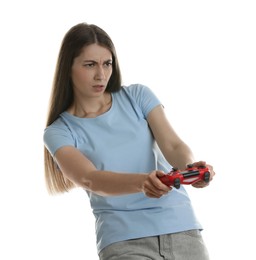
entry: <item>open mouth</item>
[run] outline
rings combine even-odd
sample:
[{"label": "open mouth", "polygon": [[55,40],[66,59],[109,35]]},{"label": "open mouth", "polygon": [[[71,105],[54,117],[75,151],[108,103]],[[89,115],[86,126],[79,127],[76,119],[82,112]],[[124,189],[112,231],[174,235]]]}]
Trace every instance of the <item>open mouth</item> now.
[{"label": "open mouth", "polygon": [[93,89],[97,91],[98,92],[102,91],[103,89],[104,91],[104,85],[95,85],[94,87],[93,85]]}]

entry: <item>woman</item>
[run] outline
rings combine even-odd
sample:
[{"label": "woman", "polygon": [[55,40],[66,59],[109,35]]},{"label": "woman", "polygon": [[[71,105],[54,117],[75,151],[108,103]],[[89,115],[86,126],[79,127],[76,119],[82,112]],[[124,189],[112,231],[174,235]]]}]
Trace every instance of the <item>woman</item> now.
[{"label": "woman", "polygon": [[[202,161],[195,162],[190,148],[179,138],[166,118],[164,110],[159,100],[149,88],[139,84],[127,86],[121,86],[121,75],[115,48],[108,34],[98,26],[81,23],[71,28],[66,34],[63,40],[58,57],[50,104],[47,126],[44,133],[45,153],[45,168],[47,187],[51,193],[59,193],[68,191],[75,187],[81,187],[87,192],[95,216],[96,226],[97,247],[100,259],[171,259],[171,255],[178,259],[191,259],[201,260],[208,259],[208,254],[203,242],[200,232],[202,228],[195,215],[189,198],[183,186],[179,189],[171,188],[161,182],[159,178],[172,169],[172,165],[181,169],[192,163],[196,166],[205,165],[210,169],[211,181],[214,174],[213,167]],[[200,181],[192,185],[197,188],[207,187],[208,183]]]}]

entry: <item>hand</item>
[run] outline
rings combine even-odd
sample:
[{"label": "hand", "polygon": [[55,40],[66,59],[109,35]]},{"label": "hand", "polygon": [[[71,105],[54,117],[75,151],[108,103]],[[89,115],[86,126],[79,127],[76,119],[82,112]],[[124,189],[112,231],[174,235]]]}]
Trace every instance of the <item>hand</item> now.
[{"label": "hand", "polygon": [[145,195],[151,198],[159,198],[162,196],[167,194],[172,188],[162,183],[159,178],[160,177],[164,175],[164,172],[160,171],[154,171],[147,175],[147,177],[143,184],[143,191]]},{"label": "hand", "polygon": [[210,180],[209,182],[204,182],[206,181],[201,180],[191,185],[196,188],[203,188],[209,185],[210,181],[211,181],[212,181],[213,177],[214,177],[215,173],[212,166],[203,161],[201,161],[193,163],[193,166],[197,167],[201,166],[205,166],[208,167],[210,174]]}]

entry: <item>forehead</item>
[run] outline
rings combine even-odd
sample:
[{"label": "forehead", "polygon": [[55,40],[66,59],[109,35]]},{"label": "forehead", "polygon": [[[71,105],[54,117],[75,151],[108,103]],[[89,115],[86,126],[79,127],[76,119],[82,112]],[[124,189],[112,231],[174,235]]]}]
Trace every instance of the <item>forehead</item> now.
[{"label": "forehead", "polygon": [[112,59],[112,55],[110,51],[108,49],[97,44],[93,44],[83,47],[81,51],[79,56],[76,58],[80,58],[88,60],[100,60],[104,59],[105,60]]}]

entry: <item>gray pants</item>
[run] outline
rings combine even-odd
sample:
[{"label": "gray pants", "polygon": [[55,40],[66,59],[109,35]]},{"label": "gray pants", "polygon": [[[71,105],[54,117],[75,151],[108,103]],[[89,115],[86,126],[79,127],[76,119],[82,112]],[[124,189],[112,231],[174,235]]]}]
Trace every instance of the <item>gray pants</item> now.
[{"label": "gray pants", "polygon": [[115,243],[104,248],[99,254],[100,260],[209,260],[208,253],[203,241],[200,231],[196,230],[187,231],[178,233],[135,239]]}]

